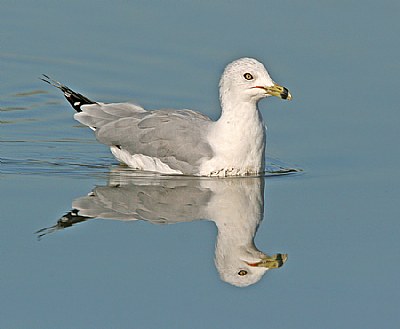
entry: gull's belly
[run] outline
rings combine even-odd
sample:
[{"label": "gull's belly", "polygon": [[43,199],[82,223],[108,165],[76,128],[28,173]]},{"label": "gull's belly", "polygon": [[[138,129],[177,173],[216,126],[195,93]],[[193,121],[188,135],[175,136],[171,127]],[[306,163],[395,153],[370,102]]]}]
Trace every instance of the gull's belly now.
[{"label": "gull's belly", "polygon": [[183,174],[181,171],[173,169],[159,159],[141,154],[136,154],[132,155],[127,151],[114,146],[110,147],[110,148],[113,155],[121,162],[125,164],[134,169],[157,172],[164,174]]}]

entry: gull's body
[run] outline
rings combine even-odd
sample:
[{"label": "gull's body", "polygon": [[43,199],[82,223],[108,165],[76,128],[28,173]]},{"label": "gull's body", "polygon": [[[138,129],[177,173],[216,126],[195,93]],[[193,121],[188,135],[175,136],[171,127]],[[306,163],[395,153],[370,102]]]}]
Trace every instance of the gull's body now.
[{"label": "gull's body", "polygon": [[263,65],[255,59],[243,58],[231,63],[226,67],[220,81],[221,116],[216,122],[201,113],[189,110],[162,110],[148,111],[138,105],[127,103],[117,103],[107,104],[94,102],[59,83],[49,80],[44,80],[62,90],[67,99],[77,112],[74,117],[83,124],[95,130],[96,137],[100,142],[109,146],[114,156],[121,162],[135,169],[159,172],[165,174],[178,174],[204,176],[224,176],[258,174],[264,172],[265,127],[257,106],[258,101],[268,96],[276,96],[289,100],[291,96],[287,89],[274,83]]}]

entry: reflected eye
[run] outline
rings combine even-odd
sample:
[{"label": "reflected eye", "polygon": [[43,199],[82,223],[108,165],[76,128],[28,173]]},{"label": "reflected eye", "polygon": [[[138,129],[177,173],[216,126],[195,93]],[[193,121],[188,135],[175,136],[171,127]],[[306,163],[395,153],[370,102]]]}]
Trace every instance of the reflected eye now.
[{"label": "reflected eye", "polygon": [[248,272],[245,270],[240,270],[238,273],[239,276],[242,276],[247,275]]},{"label": "reflected eye", "polygon": [[253,76],[249,73],[245,73],[244,76],[245,79],[248,80],[252,80],[253,78]]}]

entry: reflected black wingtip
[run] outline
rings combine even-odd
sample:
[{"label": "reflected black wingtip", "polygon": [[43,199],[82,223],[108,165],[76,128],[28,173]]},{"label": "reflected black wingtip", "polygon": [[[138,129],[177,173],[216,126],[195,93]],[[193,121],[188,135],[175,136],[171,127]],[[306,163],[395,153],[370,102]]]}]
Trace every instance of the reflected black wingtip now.
[{"label": "reflected black wingtip", "polygon": [[79,210],[77,209],[73,209],[67,213],[58,220],[56,224],[50,227],[43,228],[35,232],[36,235],[37,233],[37,239],[39,240],[46,235],[47,235],[56,231],[64,229],[85,221],[86,221],[93,218],[92,217],[84,216],[79,214]]}]

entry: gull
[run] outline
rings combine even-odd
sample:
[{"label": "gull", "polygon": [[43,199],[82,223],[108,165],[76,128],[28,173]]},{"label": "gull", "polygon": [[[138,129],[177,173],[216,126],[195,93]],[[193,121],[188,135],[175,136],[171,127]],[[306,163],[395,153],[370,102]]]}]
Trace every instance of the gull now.
[{"label": "gull", "polygon": [[219,95],[221,107],[221,114],[218,120],[214,121],[200,112],[189,110],[175,110],[169,109],[147,110],[137,104],[127,103],[107,103],[95,102],[45,75],[41,79],[61,90],[68,101],[77,113],[73,115],[75,119],[93,130],[98,141],[109,146],[112,153],[120,162],[134,169],[170,175],[211,176],[239,176],[263,174],[265,162],[264,155],[266,142],[264,122],[258,108],[258,101],[272,95],[289,101],[292,97],[288,89],[274,82],[263,64],[252,58],[240,58],[227,65],[219,82]]}]

